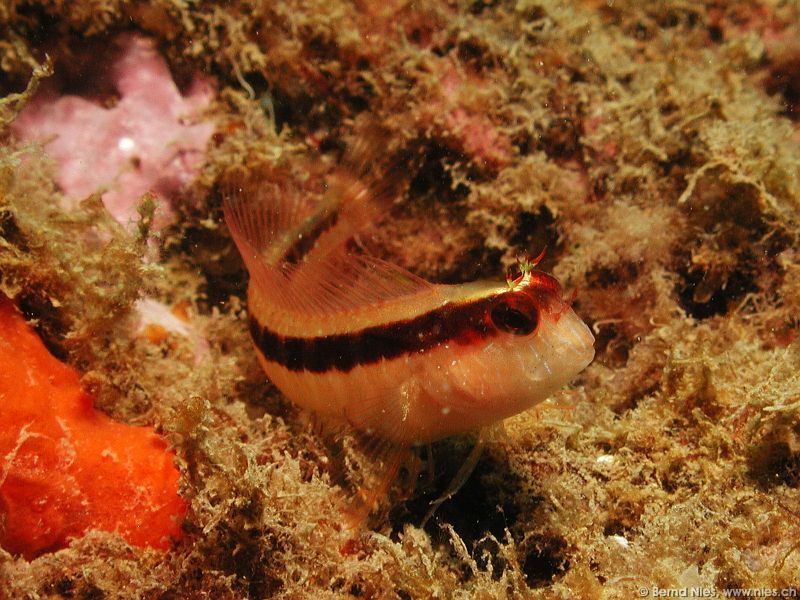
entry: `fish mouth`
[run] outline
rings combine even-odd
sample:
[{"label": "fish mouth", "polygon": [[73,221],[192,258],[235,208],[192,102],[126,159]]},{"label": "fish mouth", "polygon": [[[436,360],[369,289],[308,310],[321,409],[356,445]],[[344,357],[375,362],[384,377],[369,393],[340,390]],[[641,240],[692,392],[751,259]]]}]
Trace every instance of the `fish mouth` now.
[{"label": "fish mouth", "polygon": [[559,317],[552,331],[549,341],[553,346],[556,354],[560,356],[564,366],[577,373],[581,371],[591,363],[595,355],[595,350],[594,346],[595,338],[590,329],[569,307]]},{"label": "fish mouth", "polygon": [[527,348],[528,358],[531,362],[526,369],[521,365],[526,380],[537,387],[546,386],[551,387],[554,391],[570,381],[591,363],[595,355],[594,343],[595,339],[589,328],[571,309],[567,309],[555,322],[551,322],[531,338]]}]

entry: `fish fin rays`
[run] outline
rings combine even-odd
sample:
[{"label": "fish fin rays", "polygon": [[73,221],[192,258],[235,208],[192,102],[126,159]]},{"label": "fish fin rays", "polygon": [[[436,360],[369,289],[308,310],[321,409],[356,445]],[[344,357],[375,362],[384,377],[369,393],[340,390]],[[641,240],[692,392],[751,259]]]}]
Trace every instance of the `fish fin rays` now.
[{"label": "fish fin rays", "polygon": [[[382,507],[386,507],[392,487],[400,478],[400,473],[406,469],[414,476],[416,470],[413,451],[410,447],[396,444],[376,436],[359,435],[366,467],[358,471],[359,480],[352,493],[342,499],[342,513],[349,526],[354,529],[366,526],[371,515],[377,515]],[[413,482],[413,476],[407,477]]]},{"label": "fish fin rays", "polygon": [[[411,447],[393,442],[381,437],[360,432],[347,424],[333,424],[329,422],[324,425],[326,444],[331,455],[332,474],[340,490],[337,494],[336,501],[344,522],[349,529],[356,530],[368,527],[372,517],[378,518],[383,509],[388,508],[391,489],[399,481],[401,472],[407,472],[412,482],[418,465]],[[410,489],[413,485],[407,482],[403,489]]]},{"label": "fish fin rays", "polygon": [[[301,192],[291,186],[272,184],[257,185],[249,183],[236,184],[225,189],[223,208],[227,225],[247,267],[254,285],[276,309],[273,316],[279,321],[344,313],[432,288],[432,284],[402,268],[386,261],[360,252],[354,240],[358,231],[369,226],[379,215],[370,197],[371,192],[358,182],[340,176],[332,185],[328,199],[316,203],[304,198]],[[305,235],[313,238],[299,259],[294,261],[292,241]],[[312,227],[322,223],[322,230],[312,230],[303,225],[310,221]],[[274,326],[282,325],[272,320]]]},{"label": "fish fin rays", "polygon": [[289,291],[297,307],[311,310],[315,313],[330,314],[349,312],[431,289],[433,285],[400,267],[378,258],[362,254],[333,252],[327,256],[315,260],[299,267],[293,275]]},{"label": "fish fin rays", "polygon": [[281,238],[301,225],[313,214],[318,204],[310,199],[311,194],[302,192],[294,185],[283,183],[255,181],[251,179],[238,178],[225,186],[222,192],[223,198],[223,209],[227,226],[249,269],[257,259],[271,268],[278,268],[278,257],[267,252],[281,242]]}]

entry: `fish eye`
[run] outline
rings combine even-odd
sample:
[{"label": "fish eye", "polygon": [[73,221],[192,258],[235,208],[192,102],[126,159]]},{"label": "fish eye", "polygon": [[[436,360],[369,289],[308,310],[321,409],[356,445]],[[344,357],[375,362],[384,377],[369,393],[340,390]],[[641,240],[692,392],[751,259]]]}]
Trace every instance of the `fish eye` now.
[{"label": "fish eye", "polygon": [[538,315],[535,307],[531,306],[517,305],[507,301],[501,301],[494,306],[491,310],[490,315],[492,322],[499,330],[517,335],[527,335],[531,333],[535,330],[538,323]]}]

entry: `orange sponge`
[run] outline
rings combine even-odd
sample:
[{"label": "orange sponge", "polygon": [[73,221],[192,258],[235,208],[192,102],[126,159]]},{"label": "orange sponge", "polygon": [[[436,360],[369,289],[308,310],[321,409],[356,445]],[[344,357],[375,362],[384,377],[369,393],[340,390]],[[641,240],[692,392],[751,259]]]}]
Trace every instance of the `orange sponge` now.
[{"label": "orange sponge", "polygon": [[0,547],[30,559],[44,552],[64,547],[70,538],[79,536],[88,529],[117,531],[131,544],[166,549],[172,538],[180,538],[180,522],[186,510],[186,503],[178,494],[179,473],[174,464],[174,455],[150,427],[134,427],[119,423],[93,409],[93,399],[80,388],[78,372],[52,356],[9,300],[0,294]]}]

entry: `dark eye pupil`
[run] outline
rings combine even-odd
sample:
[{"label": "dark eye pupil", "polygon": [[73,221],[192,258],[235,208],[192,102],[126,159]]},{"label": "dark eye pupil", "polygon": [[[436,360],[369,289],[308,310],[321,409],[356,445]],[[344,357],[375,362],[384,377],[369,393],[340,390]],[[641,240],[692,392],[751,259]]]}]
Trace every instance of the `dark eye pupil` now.
[{"label": "dark eye pupil", "polygon": [[492,323],[500,330],[518,335],[526,335],[532,333],[536,327],[537,323],[536,313],[528,314],[504,304],[499,304],[492,309],[491,314]]}]

